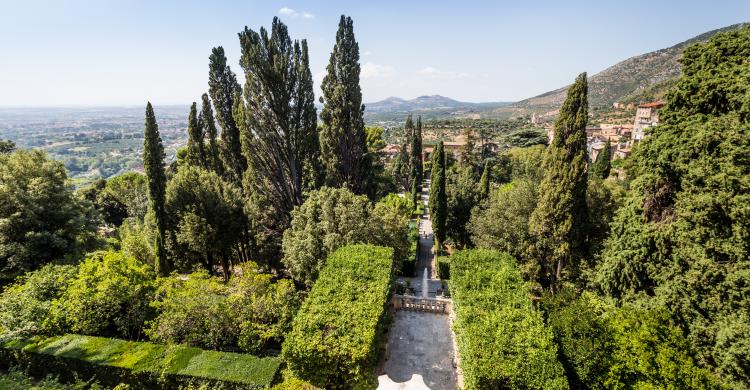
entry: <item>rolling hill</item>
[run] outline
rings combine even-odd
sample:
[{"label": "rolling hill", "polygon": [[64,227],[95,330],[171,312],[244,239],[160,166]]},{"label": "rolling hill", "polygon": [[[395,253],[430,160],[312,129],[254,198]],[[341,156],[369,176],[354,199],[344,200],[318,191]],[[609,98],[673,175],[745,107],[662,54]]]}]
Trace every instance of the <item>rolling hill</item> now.
[{"label": "rolling hill", "polygon": [[485,112],[510,104],[510,102],[477,103],[463,102],[439,95],[427,95],[408,100],[396,97],[390,97],[380,101],[371,103],[365,103],[365,121],[369,123],[373,122],[402,121],[408,114],[421,115],[425,119],[448,118],[464,118],[479,117]]}]

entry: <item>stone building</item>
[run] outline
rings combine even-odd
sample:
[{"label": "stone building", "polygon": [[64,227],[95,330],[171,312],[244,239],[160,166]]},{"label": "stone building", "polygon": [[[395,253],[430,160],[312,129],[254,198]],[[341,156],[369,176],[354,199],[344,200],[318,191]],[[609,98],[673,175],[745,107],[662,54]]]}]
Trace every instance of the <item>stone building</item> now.
[{"label": "stone building", "polygon": [[657,125],[659,121],[658,110],[665,104],[659,100],[655,102],[651,102],[638,105],[634,122],[631,139],[635,142],[641,141],[645,136],[645,130],[650,127]]}]

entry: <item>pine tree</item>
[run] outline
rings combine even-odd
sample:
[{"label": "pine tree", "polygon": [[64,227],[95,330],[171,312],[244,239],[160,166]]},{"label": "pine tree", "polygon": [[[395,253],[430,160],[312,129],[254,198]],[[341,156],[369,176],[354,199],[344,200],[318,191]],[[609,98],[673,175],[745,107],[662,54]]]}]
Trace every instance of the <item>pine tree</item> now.
[{"label": "pine tree", "polygon": [[206,162],[203,127],[201,122],[202,118],[199,120],[197,112],[197,106],[195,102],[193,102],[190,109],[188,123],[187,161],[189,165],[206,168],[205,162]]},{"label": "pine tree", "polygon": [[246,77],[244,105],[241,98],[237,99],[238,107],[236,111],[243,141],[243,152],[258,179],[253,183],[268,199],[280,214],[283,227],[290,223],[290,214],[294,207],[302,204],[306,183],[315,180],[305,180],[305,173],[315,169],[318,156],[317,112],[314,103],[314,94],[312,76],[309,66],[308,48],[305,40],[292,42],[286,26],[278,18],[274,18],[270,34],[262,27],[258,33],[247,28],[239,34],[242,50],[241,64]]},{"label": "pine tree", "polygon": [[225,173],[235,184],[240,184],[247,165],[242,153],[239,130],[233,116],[233,111],[236,97],[242,92],[235,75],[227,64],[227,60],[222,47],[217,47],[213,48],[209,60],[209,93],[215,107],[217,120],[222,129],[220,153],[225,168]]},{"label": "pine tree", "polygon": [[564,271],[569,274],[571,279],[576,277],[579,262],[585,252],[585,226],[587,226],[586,191],[587,186],[586,163],[586,127],[588,111],[586,73],[582,73],[568,90],[566,99],[562,106],[554,128],[554,138],[546,153],[544,161],[545,175],[539,187],[539,196],[537,205],[529,220],[529,228],[536,241],[533,251],[535,256],[540,263],[541,272],[540,279],[552,292],[556,291]]},{"label": "pine tree", "polygon": [[326,181],[331,187],[347,187],[357,194],[361,194],[365,188],[371,187],[365,182],[370,176],[369,172],[363,116],[364,108],[359,80],[360,76],[359,49],[354,35],[352,18],[341,15],[335,43],[327,68],[327,73],[321,84],[323,95],[319,101],[324,104],[321,114],[322,127],[320,135],[321,156],[326,173]]},{"label": "pine tree", "polygon": [[145,117],[144,144],[144,167],[148,180],[149,206],[154,218],[157,230],[156,235],[156,262],[155,266],[160,275],[167,275],[171,270],[171,264],[166,254],[165,247],[166,224],[165,201],[166,176],[164,169],[164,162],[165,154],[152,106],[150,102],[147,102]]},{"label": "pine tree", "polygon": [[437,240],[439,247],[445,241],[446,233],[447,208],[446,185],[446,174],[444,146],[442,141],[440,141],[433,152],[431,164],[431,181],[429,203],[430,214],[434,235]]},{"label": "pine tree", "polygon": [[604,148],[597,156],[596,160],[590,165],[589,170],[590,175],[598,178],[605,179],[609,176],[611,168],[611,144],[608,139]]},{"label": "pine tree", "polygon": [[224,171],[222,162],[220,157],[219,146],[217,140],[218,134],[211,105],[208,94],[204,93],[202,96],[202,108],[200,116],[200,121],[203,133],[208,139],[207,149],[205,153],[206,162],[204,162],[204,166],[208,167],[222,177]]},{"label": "pine tree", "polygon": [[488,197],[490,190],[490,183],[489,162],[485,162],[485,163],[482,175],[480,179],[480,186],[479,193],[481,198],[483,199]]}]

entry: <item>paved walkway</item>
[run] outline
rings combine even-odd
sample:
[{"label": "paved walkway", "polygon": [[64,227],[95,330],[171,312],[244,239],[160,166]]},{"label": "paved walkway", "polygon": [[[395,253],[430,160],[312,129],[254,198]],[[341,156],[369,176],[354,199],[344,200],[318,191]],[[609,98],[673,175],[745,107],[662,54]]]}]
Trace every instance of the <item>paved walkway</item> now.
[{"label": "paved walkway", "polygon": [[[400,310],[394,313],[394,321],[389,332],[386,359],[382,366],[384,374],[379,377],[379,389],[416,389],[451,390],[457,389],[456,371],[453,365],[454,355],[452,334],[448,315],[413,311]],[[428,296],[435,297],[437,288],[441,287],[441,281],[434,278],[433,236],[432,227],[427,208],[429,188],[429,179],[422,191],[422,200],[425,205],[425,214],[419,219],[420,241],[420,251],[417,262],[417,275],[409,280],[417,295],[421,295],[425,268],[428,276]]]}]

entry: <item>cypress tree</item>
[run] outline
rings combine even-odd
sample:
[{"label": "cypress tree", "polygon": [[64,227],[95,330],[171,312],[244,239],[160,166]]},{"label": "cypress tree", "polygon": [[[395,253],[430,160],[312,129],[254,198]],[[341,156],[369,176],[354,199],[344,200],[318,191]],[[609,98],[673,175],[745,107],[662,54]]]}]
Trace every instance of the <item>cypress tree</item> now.
[{"label": "cypress tree", "polygon": [[438,241],[438,245],[442,245],[445,239],[446,233],[447,207],[446,184],[446,174],[444,146],[442,141],[440,141],[433,152],[431,166],[431,181],[429,203],[430,214],[434,235]]},{"label": "cypress tree", "polygon": [[227,64],[227,60],[222,47],[217,47],[213,48],[209,60],[209,93],[215,107],[217,120],[222,129],[221,138],[220,156],[226,169],[225,173],[235,184],[240,184],[247,165],[242,153],[239,130],[233,116],[233,112],[236,97],[242,92],[235,75]]},{"label": "cypress tree", "polygon": [[596,160],[591,164],[589,169],[589,173],[595,177],[605,179],[609,177],[611,168],[611,144],[608,138],[603,150],[598,154]]},{"label": "cypress tree", "polygon": [[464,130],[464,139],[465,143],[462,149],[461,158],[460,162],[464,165],[471,166],[473,167],[475,163],[474,148],[475,145],[473,133],[470,127]]},{"label": "cypress tree", "polygon": [[197,113],[197,106],[195,102],[193,102],[190,109],[188,123],[187,161],[189,165],[198,166],[204,168],[208,167],[205,164],[206,160],[203,127]]},{"label": "cypress tree", "polygon": [[304,180],[305,172],[315,170],[318,153],[317,115],[314,103],[314,94],[312,76],[309,66],[307,41],[291,41],[286,25],[274,17],[270,34],[263,28],[256,32],[247,28],[239,34],[242,50],[241,64],[246,76],[244,103],[238,98],[238,116],[245,157],[252,167],[255,175],[260,178],[254,184],[260,192],[264,194],[280,214],[282,225],[286,226],[290,221],[290,214],[294,207],[302,204],[306,183],[314,180]]},{"label": "cypress tree", "polygon": [[529,228],[536,240],[533,251],[540,264],[542,282],[555,292],[565,270],[574,279],[578,268],[578,264],[585,252],[584,243],[587,223],[586,194],[587,183],[586,166],[586,127],[588,111],[586,73],[582,73],[568,90],[566,99],[562,106],[554,128],[554,138],[547,150],[544,161],[545,175],[539,187],[539,196],[536,208],[530,217]]},{"label": "cypress tree", "polygon": [[411,193],[411,201],[414,209],[416,210],[418,203],[418,198],[417,183],[415,180],[412,184]]},{"label": "cypress tree", "polygon": [[417,163],[418,181],[421,184],[424,178],[424,172],[422,156],[423,145],[422,144],[422,120],[421,115],[417,117],[415,132],[415,142],[416,148],[415,158]]},{"label": "cypress tree", "polygon": [[359,83],[360,76],[359,49],[354,35],[352,18],[341,15],[335,43],[327,68],[327,73],[321,84],[322,94],[320,101],[324,105],[321,114],[322,127],[320,134],[320,143],[321,155],[326,174],[326,181],[331,187],[347,187],[357,194],[362,194],[363,190],[371,187],[365,182],[370,177],[369,172],[363,114],[362,95]]},{"label": "cypress tree", "polygon": [[220,156],[219,147],[217,140],[218,134],[211,105],[208,94],[204,93],[202,96],[202,108],[200,116],[200,121],[203,133],[208,139],[207,149],[205,153],[206,162],[203,165],[209,168],[221,176],[224,171]]},{"label": "cypress tree", "polygon": [[156,236],[156,262],[155,266],[160,275],[167,275],[171,270],[171,264],[167,257],[164,245],[164,241],[166,233],[165,192],[166,184],[166,176],[164,170],[164,162],[165,154],[162,142],[151,103],[147,102],[145,117],[144,144],[144,169],[148,180],[149,208],[153,214],[157,229]]},{"label": "cypress tree", "polygon": [[485,163],[482,175],[480,179],[480,187],[479,192],[482,199],[488,197],[490,190],[489,166],[489,162],[485,162]]}]

